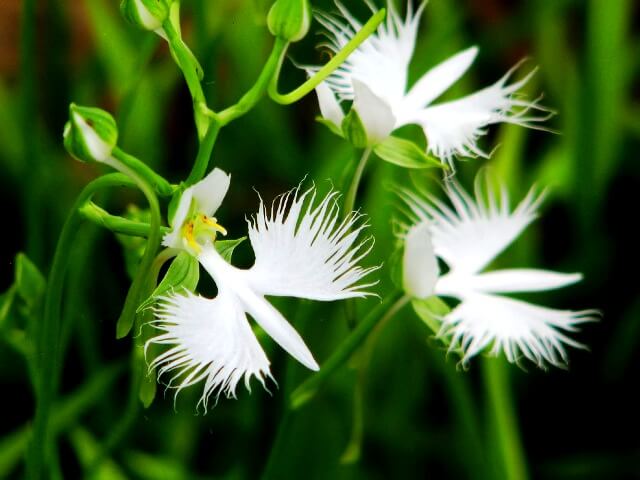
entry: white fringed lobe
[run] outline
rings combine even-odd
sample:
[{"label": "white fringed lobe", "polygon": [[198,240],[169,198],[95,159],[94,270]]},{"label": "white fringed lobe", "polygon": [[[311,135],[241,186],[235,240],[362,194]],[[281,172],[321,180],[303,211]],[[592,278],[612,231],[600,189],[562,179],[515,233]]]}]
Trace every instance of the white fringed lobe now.
[{"label": "white fringed lobe", "polygon": [[220,292],[215,299],[208,299],[186,292],[182,294],[173,294],[162,298],[156,310],[156,319],[149,323],[163,333],[147,341],[145,353],[150,344],[171,345],[172,347],[154,359],[149,365],[150,369],[158,368],[158,377],[171,374],[167,387],[176,389],[176,396],[184,388],[205,380],[205,388],[198,404],[207,411],[209,397],[214,394],[216,401],[221,393],[228,398],[234,398],[237,385],[244,378],[245,387],[250,390],[250,379],[255,376],[264,387],[266,378],[270,378],[269,362],[250,327],[245,314],[236,298],[229,292]]},{"label": "white fringed lobe", "polygon": [[[537,208],[543,198],[532,189],[514,210],[510,209],[507,195],[504,189],[499,196],[483,191],[477,182],[475,200],[454,181],[447,183],[445,189],[452,207],[431,196],[425,198],[404,189],[398,193],[408,207],[408,215],[413,224],[402,226],[401,235],[407,237],[408,233],[425,226],[430,230],[434,253],[448,264],[449,271],[438,278],[435,285],[435,295],[456,298],[461,301],[450,313],[443,317],[439,335],[450,339],[450,349],[462,348],[463,354],[462,362],[466,363],[473,356],[488,349],[488,353],[495,356],[502,352],[510,362],[517,362],[522,355],[543,368],[548,364],[561,367],[568,363],[564,346],[585,347],[569,337],[568,333],[577,331],[577,325],[597,318],[597,312],[592,310],[576,311],[555,310],[499,295],[503,293],[550,290],[573,284],[582,278],[580,274],[564,274],[544,270],[522,269],[507,269],[481,273],[486,266],[512,243],[537,215]],[[430,265],[434,263],[420,258],[405,258],[405,264]],[[430,271],[423,274],[430,279],[435,272]],[[405,283],[415,278],[415,273],[405,279]]]},{"label": "white fringed lobe", "polygon": [[[433,102],[465,73],[476,57],[478,48],[471,47],[445,60],[428,71],[407,91],[408,69],[414,51],[420,16],[427,2],[422,3],[414,14],[410,1],[403,19],[389,0],[386,21],[379,26],[376,32],[361,44],[334,73],[324,81],[318,93],[322,113],[330,111],[330,122],[342,117],[336,113],[336,102],[352,101],[356,111],[365,110],[366,105],[359,105],[355,93],[355,82],[363,83],[372,94],[371,98],[387,104],[388,110],[377,106],[374,110],[386,118],[368,119],[362,118],[366,130],[375,141],[381,141],[380,132],[386,135],[403,125],[416,124],[421,126],[427,139],[427,151],[439,158],[453,169],[453,157],[458,156],[468,157],[489,156],[477,144],[479,138],[486,133],[485,127],[497,123],[504,122],[541,129],[538,123],[546,120],[553,114],[539,103],[540,98],[530,101],[516,94],[535,73],[535,69],[518,82],[507,83],[520,64],[515,66],[493,85],[458,100],[431,106]],[[334,53],[342,49],[362,26],[342,4],[336,0],[339,15],[316,12],[316,18],[325,29],[326,40],[322,45]],[[310,73],[318,72],[319,66],[302,66]],[[533,109],[545,113],[538,115],[528,115]],[[327,87],[333,92],[335,99],[328,97]],[[366,2],[373,12],[377,9],[370,2]]]},{"label": "white fringed lobe", "polygon": [[368,224],[359,222],[362,216],[353,212],[340,222],[340,208],[336,201],[338,197],[337,192],[331,192],[316,205],[316,190],[312,187],[300,195],[298,188],[278,197],[268,212],[262,200],[256,216],[249,220],[249,236],[256,258],[254,266],[250,270],[252,285],[264,295],[287,296],[327,301],[372,295],[364,290],[375,283],[357,284],[360,280],[379,267],[363,268],[357,265],[370,251],[373,245],[373,237],[357,242],[358,237]]}]

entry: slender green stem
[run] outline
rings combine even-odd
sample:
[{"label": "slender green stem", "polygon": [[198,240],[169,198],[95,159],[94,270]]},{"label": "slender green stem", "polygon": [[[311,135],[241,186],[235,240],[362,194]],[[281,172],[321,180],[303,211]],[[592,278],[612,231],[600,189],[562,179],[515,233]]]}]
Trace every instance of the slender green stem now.
[{"label": "slender green stem", "polygon": [[220,129],[220,124],[216,121],[212,121],[206,133],[199,146],[197,156],[191,171],[185,183],[189,186],[194,184],[203,178],[206,173],[214,146]]},{"label": "slender green stem", "polygon": [[118,160],[122,164],[132,171],[146,183],[151,186],[152,186],[156,193],[164,197],[171,196],[174,192],[174,187],[165,179],[140,160],[116,147],[112,153],[114,158]]},{"label": "slender green stem", "polygon": [[338,368],[342,366],[360,346],[378,323],[384,322],[398,311],[403,305],[409,301],[408,297],[403,296],[400,291],[395,291],[365,317],[323,365],[319,372],[313,375],[294,390],[290,397],[289,409],[297,409],[304,405],[315,395],[317,391]]},{"label": "slender green stem", "polygon": [[326,64],[314,75],[301,85],[291,92],[287,94],[279,94],[277,82],[279,77],[279,68],[269,87],[269,95],[275,102],[286,105],[293,103],[299,100],[315,89],[319,84],[335,71],[369,36],[375,32],[377,28],[384,19],[386,14],[386,10],[382,9],[374,14],[341,50]]},{"label": "slender green stem", "polygon": [[[109,230],[115,233],[138,237],[148,238],[151,231],[151,225],[147,223],[137,222],[118,216],[112,215],[91,201],[83,205],[79,210],[84,219]],[[170,230],[166,227],[160,227],[161,233],[166,233]]]},{"label": "slender green stem", "polygon": [[117,322],[116,333],[117,338],[122,338],[128,334],[134,323],[137,307],[142,300],[143,289],[157,250],[160,245],[161,233],[161,215],[159,203],[156,194],[144,178],[140,177],[137,172],[114,157],[105,162],[132,179],[148,200],[151,216],[151,228],[146,247],[137,269],[135,276],[128,292],[122,312]]},{"label": "slender green stem", "polygon": [[363,152],[353,176],[343,204],[343,216],[347,215],[354,210],[355,202],[362,176],[369,158],[373,149],[367,147]]},{"label": "slender green stem", "polygon": [[280,69],[288,44],[283,38],[276,37],[271,53],[260,74],[255,84],[241,98],[237,103],[219,113],[218,117],[223,126],[245,114],[265,95],[271,82],[276,76]]},{"label": "slender green stem", "polygon": [[503,477],[512,480],[524,480],[528,479],[525,457],[518,429],[518,425],[513,402],[509,379],[509,373],[503,360],[499,359],[482,359],[483,375],[493,432],[497,441]]},{"label": "slender green stem", "polygon": [[84,204],[100,189],[117,186],[131,186],[131,181],[123,175],[111,174],[98,178],[87,185],[79,195],[62,229],[56,248],[50,273],[48,279],[42,320],[37,338],[38,345],[36,362],[38,377],[34,383],[36,387],[36,408],[33,429],[27,464],[27,478],[36,480],[43,477],[42,469],[48,456],[52,450],[50,445],[51,439],[50,417],[52,405],[55,400],[57,385],[55,380],[58,376],[57,372],[60,366],[59,347],[60,349],[61,311],[64,279],[73,247],[75,235],[82,220],[77,210]]},{"label": "slender green stem", "polygon": [[179,67],[182,71],[193,101],[195,121],[198,133],[200,139],[204,138],[209,127],[210,119],[204,113],[202,107],[206,105],[206,100],[197,70],[197,62],[191,51],[182,39],[179,33],[172,24],[170,18],[163,23],[163,29],[167,37],[167,40],[171,49],[174,54]]}]

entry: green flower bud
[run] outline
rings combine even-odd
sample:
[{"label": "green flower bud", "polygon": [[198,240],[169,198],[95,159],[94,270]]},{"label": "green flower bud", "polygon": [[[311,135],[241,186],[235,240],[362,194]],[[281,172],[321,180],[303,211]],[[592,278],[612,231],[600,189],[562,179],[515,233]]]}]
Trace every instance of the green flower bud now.
[{"label": "green flower bud", "polygon": [[275,36],[280,37],[288,41],[293,42],[299,41],[306,35],[309,30],[311,21],[311,9],[309,0],[276,0],[269,12],[267,21],[270,32]]},{"label": "green flower bud", "polygon": [[162,25],[169,15],[169,0],[122,0],[120,7],[122,13],[126,20],[134,25],[146,30],[154,31],[160,29]]},{"label": "green flower bud", "polygon": [[109,158],[117,143],[118,133],[116,122],[112,116],[103,110],[96,108],[78,106],[72,103],[70,107],[70,117],[65,126],[63,137],[66,150],[75,158],[81,161],[91,162],[93,161],[102,162]]}]

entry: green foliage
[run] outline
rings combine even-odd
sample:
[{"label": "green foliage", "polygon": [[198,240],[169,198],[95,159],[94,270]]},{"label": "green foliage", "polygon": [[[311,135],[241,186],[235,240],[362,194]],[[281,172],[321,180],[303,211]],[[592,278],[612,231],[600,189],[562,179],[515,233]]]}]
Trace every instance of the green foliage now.
[{"label": "green foliage", "polygon": [[426,153],[412,141],[393,136],[389,136],[384,141],[377,144],[373,147],[373,152],[383,160],[401,167],[410,169],[437,168],[447,168],[444,164]]}]

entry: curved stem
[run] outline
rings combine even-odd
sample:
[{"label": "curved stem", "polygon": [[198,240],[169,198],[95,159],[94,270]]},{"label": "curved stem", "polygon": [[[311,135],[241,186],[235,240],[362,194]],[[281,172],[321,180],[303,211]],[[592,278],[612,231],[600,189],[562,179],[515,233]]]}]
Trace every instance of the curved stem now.
[{"label": "curved stem", "polygon": [[193,101],[194,113],[195,121],[198,133],[200,139],[204,138],[210,123],[210,119],[203,113],[201,107],[206,105],[206,100],[197,70],[196,61],[191,51],[184,42],[179,33],[174,27],[169,18],[164,23],[162,29],[166,35],[167,40],[171,49],[174,54],[178,66],[182,71]]},{"label": "curved stem", "polygon": [[347,215],[354,210],[355,202],[362,176],[369,158],[373,149],[367,147],[363,152],[355,171],[348,191],[345,197],[343,208],[343,216]]},{"label": "curved stem", "polygon": [[518,429],[517,421],[514,409],[509,379],[509,373],[503,360],[490,358],[482,361],[483,377],[493,432],[499,448],[498,449],[500,457],[502,477],[512,480],[524,480],[528,479],[525,457]]},{"label": "curved stem", "polygon": [[[151,230],[151,225],[147,223],[137,222],[118,216],[110,214],[99,206],[90,201],[78,209],[84,219],[113,232],[131,236],[147,238],[150,234]],[[166,233],[170,230],[166,227],[160,227],[161,233]]]},{"label": "curved stem", "polygon": [[269,88],[269,95],[275,102],[286,105],[293,103],[299,100],[315,89],[319,84],[335,71],[348,57],[354,51],[373,33],[384,19],[387,11],[383,8],[373,15],[342,49],[326,64],[314,75],[301,85],[291,92],[286,94],[278,94],[277,78],[278,80],[280,67],[278,69]]},{"label": "curved stem", "polygon": [[82,190],[65,222],[58,240],[47,284],[42,322],[37,336],[38,354],[36,361],[38,375],[35,380],[37,401],[30,448],[27,463],[27,478],[36,479],[42,478],[45,460],[52,450],[50,445],[51,439],[50,417],[52,405],[55,400],[57,385],[55,380],[58,376],[57,372],[61,361],[59,357],[61,320],[61,306],[65,273],[66,273],[75,235],[82,220],[78,212],[79,208],[89,200],[100,189],[117,186],[132,186],[131,180],[120,174],[109,174],[92,181]]},{"label": "curved stem", "polygon": [[146,247],[137,269],[135,276],[128,292],[122,312],[117,322],[116,333],[116,338],[122,338],[128,334],[132,327],[135,319],[136,311],[138,305],[141,300],[144,285],[155,256],[157,250],[160,245],[161,233],[161,216],[159,203],[156,195],[147,182],[142,178],[133,170],[114,157],[105,162],[133,179],[137,186],[142,192],[148,201],[151,215],[151,219],[150,223],[151,227]]},{"label": "curved stem", "polygon": [[112,153],[113,157],[133,172],[147,183],[152,186],[156,193],[162,196],[169,196],[173,194],[174,188],[166,179],[151,169],[150,167],[140,160],[116,147]]},{"label": "curved stem", "polygon": [[375,308],[364,318],[324,364],[321,369],[296,388],[290,397],[289,409],[298,409],[309,401],[332,374],[347,361],[366,339],[370,332],[380,323],[384,323],[409,301],[409,297],[403,295],[400,291],[394,292]]},{"label": "curved stem", "polygon": [[220,124],[214,120],[210,124],[206,133],[199,146],[197,156],[191,171],[185,183],[189,186],[194,184],[201,180],[205,175],[209,164],[210,159],[220,128]]},{"label": "curved stem", "polygon": [[227,124],[248,112],[266,93],[271,82],[277,75],[279,71],[288,45],[287,41],[278,37],[275,40],[271,53],[256,82],[250,90],[246,92],[236,104],[220,112],[217,116],[223,126]]}]

